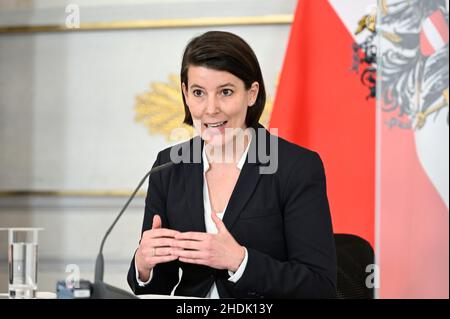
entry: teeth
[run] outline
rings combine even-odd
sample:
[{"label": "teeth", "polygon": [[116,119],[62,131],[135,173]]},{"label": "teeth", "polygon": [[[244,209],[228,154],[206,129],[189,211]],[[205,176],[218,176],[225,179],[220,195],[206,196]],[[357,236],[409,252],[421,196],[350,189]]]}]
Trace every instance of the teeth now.
[{"label": "teeth", "polygon": [[207,124],[208,127],[213,127],[211,128],[217,127],[223,125],[226,121],[223,122],[211,124]]}]

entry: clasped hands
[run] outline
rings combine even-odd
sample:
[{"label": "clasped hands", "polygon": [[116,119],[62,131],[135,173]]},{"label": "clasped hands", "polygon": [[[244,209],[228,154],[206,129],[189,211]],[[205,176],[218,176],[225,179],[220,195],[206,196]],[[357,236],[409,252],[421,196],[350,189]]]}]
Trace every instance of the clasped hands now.
[{"label": "clasped hands", "polygon": [[217,228],[218,233],[214,234],[199,232],[180,232],[172,229],[162,228],[161,218],[157,214],[153,218],[152,229],[144,232],[135,258],[139,273],[147,273],[157,264],[169,262],[178,259],[182,262],[203,265],[218,269],[226,269],[235,273],[245,257],[245,250],[243,246],[239,245],[229,232],[220,218],[213,211],[212,218]]}]

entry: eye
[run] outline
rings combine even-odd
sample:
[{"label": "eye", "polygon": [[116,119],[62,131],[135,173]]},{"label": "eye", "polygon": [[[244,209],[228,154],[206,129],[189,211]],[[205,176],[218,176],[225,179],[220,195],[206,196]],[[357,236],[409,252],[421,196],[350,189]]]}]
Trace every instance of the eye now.
[{"label": "eye", "polygon": [[203,96],[203,91],[198,89],[194,89],[196,90],[193,90],[193,94],[195,97],[199,97]]},{"label": "eye", "polygon": [[225,96],[231,96],[233,94],[233,90],[229,89],[223,89],[222,91],[222,95]]}]

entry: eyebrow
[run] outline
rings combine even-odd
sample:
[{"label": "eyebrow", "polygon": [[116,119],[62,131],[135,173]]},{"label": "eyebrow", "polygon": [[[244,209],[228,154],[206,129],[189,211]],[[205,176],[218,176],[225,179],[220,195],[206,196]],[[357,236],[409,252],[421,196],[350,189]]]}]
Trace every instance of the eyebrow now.
[{"label": "eyebrow", "polygon": [[[236,86],[234,84],[230,83],[226,83],[226,84],[221,85],[218,87],[219,89],[224,87],[228,87],[230,86],[235,88]],[[197,84],[192,84],[190,87],[190,89],[196,88],[203,89],[204,89],[203,87]]]}]

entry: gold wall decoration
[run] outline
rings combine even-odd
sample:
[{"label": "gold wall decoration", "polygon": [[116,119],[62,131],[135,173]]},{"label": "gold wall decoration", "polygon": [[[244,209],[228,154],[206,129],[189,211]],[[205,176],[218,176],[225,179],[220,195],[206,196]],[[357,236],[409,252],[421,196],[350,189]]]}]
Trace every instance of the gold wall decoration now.
[{"label": "gold wall decoration", "polygon": [[215,17],[195,18],[173,19],[143,20],[83,23],[77,28],[68,28],[64,25],[26,25],[0,26],[0,33],[25,33],[48,32],[65,32],[88,31],[96,31],[146,29],[175,28],[198,27],[232,26],[245,25],[278,25],[291,24],[293,20],[293,14],[282,14],[278,15],[251,16],[235,17]]},{"label": "gold wall decoration", "polygon": [[[6,190],[4,191],[0,191],[0,198],[23,197],[84,197],[130,197],[133,191],[123,190],[69,190],[65,191],[59,190]],[[135,195],[138,197],[146,197],[146,191],[140,191]]]},{"label": "gold wall decoration", "polygon": [[184,113],[183,103],[181,98],[180,79],[175,75],[169,75],[169,81],[165,83],[159,83],[155,82],[150,84],[150,90],[141,94],[136,97],[135,106],[136,115],[134,120],[143,124],[147,127],[150,134],[162,134],[170,141],[171,132],[176,128],[184,128],[189,131],[192,137],[193,131],[191,127],[183,123]]},{"label": "gold wall decoration", "polygon": [[[127,30],[172,28],[183,28],[229,26],[264,25],[290,25],[295,17],[291,14],[282,14],[280,15],[248,16],[238,17],[210,17],[202,18],[146,20],[82,23],[79,28],[70,29],[63,25],[50,24],[44,25],[9,25],[0,26],[0,34],[23,33],[62,32]],[[135,104],[136,121],[145,125],[151,134],[164,134],[169,140],[173,128],[180,127],[192,131],[191,127],[183,124],[184,112],[178,76],[170,75],[168,83],[152,83],[149,90],[137,96]],[[26,197],[30,196],[61,197],[121,197],[131,195],[131,191],[113,190],[76,190],[72,191],[50,190],[30,190],[6,190],[0,191],[0,197]],[[267,96],[267,104],[259,122],[267,127],[274,102]],[[145,192],[139,192],[136,196],[145,196]],[[181,135],[179,140],[183,139]]]},{"label": "gold wall decoration", "polygon": [[[161,82],[155,82],[150,84],[150,90],[139,95],[136,98],[134,107],[136,114],[135,118],[136,122],[144,124],[147,127],[150,134],[160,134],[165,136],[168,141],[179,141],[188,139],[194,135],[194,131],[192,127],[183,123],[184,117],[184,107],[181,95],[181,86],[179,77],[173,74],[168,77],[169,81],[165,83]],[[268,125],[273,105],[272,99],[268,96],[265,108],[260,120],[260,123],[267,127]],[[175,130],[180,128],[185,130],[177,130]],[[187,134],[182,134],[183,131]]]}]

